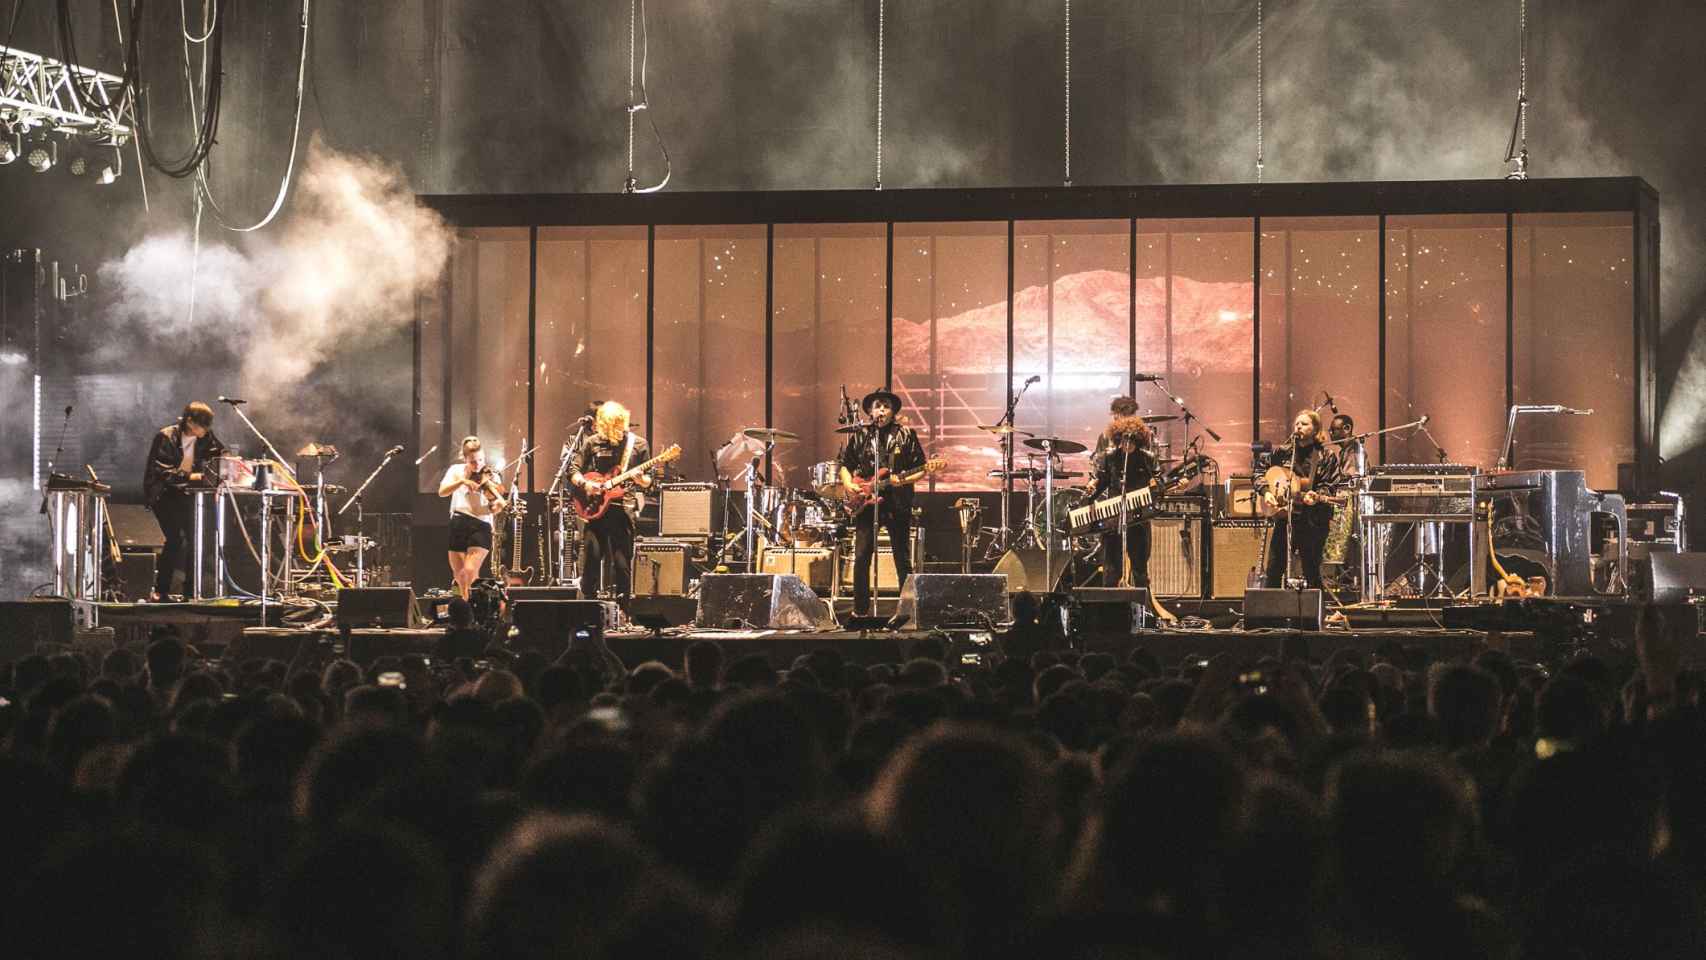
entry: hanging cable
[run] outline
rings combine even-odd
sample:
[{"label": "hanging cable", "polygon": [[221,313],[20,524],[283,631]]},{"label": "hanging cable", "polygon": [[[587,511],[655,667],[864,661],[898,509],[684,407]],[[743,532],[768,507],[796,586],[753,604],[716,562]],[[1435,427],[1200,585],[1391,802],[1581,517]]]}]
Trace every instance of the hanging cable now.
[{"label": "hanging cable", "polygon": [[271,208],[261,220],[249,226],[236,226],[227,221],[224,212],[214,197],[207,173],[208,164],[204,164],[197,173],[197,191],[204,198],[215,220],[225,229],[235,232],[253,232],[270,224],[285,204],[293,177],[298,151],[310,33],[310,0],[301,0],[299,29],[300,35],[298,75],[296,82],[294,116],[291,143],[287,163]]},{"label": "hanging cable", "polygon": [[1519,0],[1519,83],[1516,112],[1510,137],[1503,162],[1513,164],[1505,179],[1527,180],[1528,151],[1526,145],[1526,123],[1528,104],[1526,89],[1526,51],[1528,36],[1526,9],[1526,0]]},{"label": "hanging cable", "polygon": [[879,13],[877,35],[876,112],[875,175],[874,189],[882,191],[883,152],[884,64],[884,46],[886,27],[886,0],[878,0]]},{"label": "hanging cable", "polygon": [[1265,100],[1263,55],[1265,20],[1262,0],[1257,0],[1256,9],[1257,21],[1256,44],[1256,146],[1255,161],[1256,179],[1259,184],[1263,181],[1265,160],[1264,151],[1264,106]]},{"label": "hanging cable", "polygon": [[[649,58],[649,29],[644,0],[630,0],[629,98],[627,108],[627,158],[628,168],[623,193],[650,193],[662,190],[672,177],[672,165],[667,149],[649,110],[649,94],[647,88],[647,73]],[[640,188],[634,171],[634,133],[635,115],[641,111],[647,111],[646,118],[664,162],[665,170],[662,179],[654,186]],[[636,51],[636,19],[638,28],[638,98],[635,87]]]},{"label": "hanging cable", "polygon": [[1071,0],[1064,0],[1064,181],[1064,185],[1070,187],[1072,183],[1071,152],[1071,108],[1072,104],[1071,87]]},{"label": "hanging cable", "polygon": [[150,114],[147,87],[141,83],[141,31],[145,6],[141,0],[132,0],[130,35],[127,42],[124,69],[125,82],[133,92],[138,108],[136,134],[142,152],[150,166],[176,179],[192,176],[210,151],[217,137],[222,89],[224,37],[229,23],[224,11],[227,0],[213,0],[214,23],[210,26],[204,61],[205,89],[199,115],[194,117],[195,138],[189,150],[182,157],[163,159],[156,150],[150,124],[146,118]]}]

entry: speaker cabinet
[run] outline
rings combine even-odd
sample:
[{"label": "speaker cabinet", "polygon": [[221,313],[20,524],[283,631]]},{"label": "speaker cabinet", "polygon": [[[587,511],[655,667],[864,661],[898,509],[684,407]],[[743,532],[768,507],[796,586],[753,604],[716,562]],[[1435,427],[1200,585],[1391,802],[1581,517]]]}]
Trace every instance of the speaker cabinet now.
[{"label": "speaker cabinet", "polygon": [[[874,588],[877,594],[888,593],[897,593],[900,587],[894,562],[892,549],[883,541],[877,549],[877,576]],[[852,591],[854,568],[853,558],[854,554],[851,550],[843,553],[841,567],[843,592]]]},{"label": "speaker cabinet", "polygon": [[1283,628],[1309,630],[1321,630],[1324,611],[1323,591],[1316,589],[1295,590],[1285,589],[1259,589],[1251,588],[1244,595],[1244,625],[1246,629],[1269,628]]},{"label": "speaker cabinet", "polygon": [[73,640],[73,615],[70,601],[55,598],[0,602],[0,662],[9,663],[37,652],[38,648],[68,650]]},{"label": "speaker cabinet", "polygon": [[346,626],[353,628],[362,627],[405,628],[415,626],[416,600],[410,587],[379,587],[375,588],[345,588],[338,592],[336,621],[340,628]]},{"label": "speaker cabinet", "polygon": [[789,575],[745,574],[707,574],[701,579],[697,626],[713,628],[735,626],[748,629],[832,629],[836,624],[827,604],[798,577]]},{"label": "speaker cabinet", "polygon": [[[799,577],[816,591],[825,592],[830,591],[836,550],[826,547],[801,547],[790,550],[784,547],[764,547],[759,554],[759,571],[768,574],[791,574]],[[893,577],[893,567],[892,554],[884,554],[891,582]]]},{"label": "speaker cabinet", "polygon": [[1688,552],[1650,551],[1646,563],[1636,567],[1642,573],[1637,579],[1643,582],[1637,592],[1645,594],[1644,599],[1657,604],[1684,604],[1696,597],[1706,596],[1706,553]]},{"label": "speaker cabinet", "polygon": [[159,553],[151,549],[122,551],[117,574],[117,582],[107,584],[121,601],[140,602],[147,600],[155,583]]},{"label": "speaker cabinet", "polygon": [[[107,509],[117,541],[123,550],[146,550],[159,551],[163,549],[165,541],[164,535],[156,517],[148,507],[137,504],[109,503]],[[211,523],[209,529],[211,536]]]},{"label": "speaker cabinet", "polygon": [[1128,636],[1148,626],[1151,613],[1150,590],[1139,588],[1080,587],[1073,590],[1069,609],[1072,634],[1077,637],[1092,638],[1115,636]]},{"label": "speaker cabinet", "polygon": [[680,541],[667,539],[641,539],[635,541],[632,562],[632,593],[637,596],[685,596],[687,592],[688,566],[688,545]]},{"label": "speaker cabinet", "polygon": [[706,538],[717,528],[715,485],[708,483],[671,483],[659,485],[659,537],[685,536]]},{"label": "speaker cabinet", "polygon": [[1261,572],[1257,567],[1270,526],[1267,522],[1226,522],[1213,524],[1211,548],[1212,588],[1211,599],[1230,599],[1243,597],[1250,584],[1252,571],[1259,577]]},{"label": "speaker cabinet", "polygon": [[1158,517],[1151,520],[1151,552],[1148,566],[1150,588],[1157,596],[1197,598],[1201,596],[1202,582],[1203,522],[1200,518]]},{"label": "speaker cabinet", "polygon": [[917,629],[934,629],[948,627],[975,627],[990,628],[1012,622],[1006,577],[1002,574],[916,573],[910,576],[901,591],[896,616],[908,617],[906,626]]},{"label": "speaker cabinet", "polygon": [[995,566],[994,573],[1006,575],[1008,592],[1050,593],[1058,590],[1074,558],[1071,552],[1058,549],[1051,551],[1052,559],[1048,560],[1049,570],[1045,579],[1045,555],[1040,548],[1015,548],[1008,551]]},{"label": "speaker cabinet", "polygon": [[604,634],[615,623],[614,602],[594,600],[524,600],[511,605],[511,618],[519,633],[517,648],[537,650],[555,658],[571,645],[571,640],[590,641],[595,648],[602,649]]}]

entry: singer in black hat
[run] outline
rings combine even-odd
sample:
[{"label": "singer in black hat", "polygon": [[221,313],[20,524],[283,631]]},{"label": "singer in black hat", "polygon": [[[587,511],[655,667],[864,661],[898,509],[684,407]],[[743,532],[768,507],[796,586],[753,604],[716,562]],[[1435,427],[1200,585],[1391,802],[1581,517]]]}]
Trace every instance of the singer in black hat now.
[{"label": "singer in black hat", "polygon": [[[900,397],[887,389],[876,389],[861,400],[861,408],[872,420],[849,438],[840,455],[840,478],[844,487],[852,492],[885,468],[896,478],[926,467],[925,452],[916,432],[896,418],[903,405]],[[898,585],[904,583],[911,570],[910,550],[913,492],[910,484],[883,488],[880,503],[864,505],[855,515],[854,612],[856,616],[872,614],[870,568],[877,547],[872,512],[878,509],[877,519],[889,534]]]},{"label": "singer in black hat", "polygon": [[181,571],[184,575],[184,591],[188,592],[192,577],[190,566],[193,559],[189,546],[193,535],[194,509],[193,488],[198,485],[212,485],[208,474],[210,461],[224,453],[224,446],[212,432],[213,410],[203,402],[193,401],[185,405],[177,421],[161,429],[153,438],[143,481],[144,499],[158,518],[164,537],[164,545],[157,568],[153,600],[166,600],[174,594],[174,575]]}]

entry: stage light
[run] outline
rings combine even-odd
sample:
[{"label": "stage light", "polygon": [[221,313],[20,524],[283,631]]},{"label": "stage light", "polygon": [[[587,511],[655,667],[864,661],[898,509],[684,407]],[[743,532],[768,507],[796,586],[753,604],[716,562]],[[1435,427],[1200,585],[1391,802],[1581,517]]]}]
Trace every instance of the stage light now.
[{"label": "stage light", "polygon": [[109,162],[102,164],[96,178],[96,183],[100,185],[109,185],[115,182],[122,173],[122,152],[115,147],[113,151],[113,159]]},{"label": "stage light", "polygon": [[20,146],[19,135],[15,132],[10,130],[0,131],[0,165],[10,164],[16,160],[20,153]]},{"label": "stage light", "polygon": [[88,162],[86,157],[80,154],[71,158],[67,166],[71,175],[77,177],[83,177],[88,171]]},{"label": "stage light", "polygon": [[45,134],[37,134],[25,139],[23,146],[25,150],[25,161],[34,172],[43,173],[52,168],[58,159],[58,144]]}]

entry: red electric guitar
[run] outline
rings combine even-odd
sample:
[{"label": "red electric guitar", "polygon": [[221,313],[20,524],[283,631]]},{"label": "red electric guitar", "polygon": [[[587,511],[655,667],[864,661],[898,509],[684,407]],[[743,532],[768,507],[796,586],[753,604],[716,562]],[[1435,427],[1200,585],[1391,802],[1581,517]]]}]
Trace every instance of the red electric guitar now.
[{"label": "red electric guitar", "polygon": [[659,455],[608,479],[596,472],[583,473],[584,478],[604,486],[600,493],[590,494],[582,487],[570,484],[569,490],[574,511],[583,521],[591,521],[603,515],[613,503],[620,501],[628,492],[626,483],[657,465],[675,460],[681,455],[681,447],[677,444],[673,444]]},{"label": "red electric guitar", "polygon": [[854,485],[850,488],[843,501],[844,507],[849,515],[857,514],[869,503],[882,500],[881,491],[894,487],[910,485],[927,476],[943,470],[948,463],[945,458],[931,458],[923,467],[894,477],[888,468],[881,468],[874,479],[854,478]]}]

